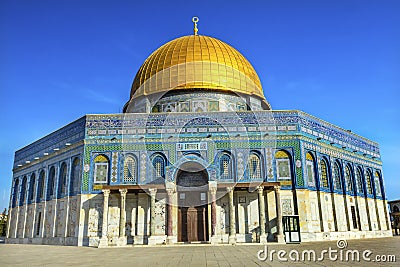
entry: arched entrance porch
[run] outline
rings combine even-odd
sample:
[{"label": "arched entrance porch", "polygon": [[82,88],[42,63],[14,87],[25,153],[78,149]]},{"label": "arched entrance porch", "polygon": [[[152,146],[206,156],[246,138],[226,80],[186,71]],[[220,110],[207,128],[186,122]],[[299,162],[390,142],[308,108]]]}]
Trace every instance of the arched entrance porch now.
[{"label": "arched entrance porch", "polygon": [[206,170],[201,164],[194,162],[187,162],[182,165],[178,171],[176,181],[178,197],[178,242],[203,242],[208,241],[208,175]]}]

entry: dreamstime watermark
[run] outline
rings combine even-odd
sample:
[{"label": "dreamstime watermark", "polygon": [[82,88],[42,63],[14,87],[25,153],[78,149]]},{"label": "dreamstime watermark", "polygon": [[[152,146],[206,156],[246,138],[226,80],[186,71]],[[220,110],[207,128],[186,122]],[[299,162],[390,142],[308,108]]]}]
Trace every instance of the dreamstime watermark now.
[{"label": "dreamstime watermark", "polygon": [[289,252],[285,250],[276,250],[272,249],[268,250],[268,246],[266,244],[263,250],[259,250],[257,254],[257,258],[261,261],[271,261],[277,260],[283,262],[291,261],[296,262],[301,262],[299,261],[308,262],[318,262],[326,260],[332,261],[349,262],[358,262],[362,261],[369,262],[396,262],[396,255],[374,255],[372,251],[368,249],[364,250],[352,249],[347,249],[348,244],[346,240],[337,240],[337,249],[330,247],[326,249],[321,250],[319,253],[313,249],[298,251],[300,250],[294,249],[290,250]]}]

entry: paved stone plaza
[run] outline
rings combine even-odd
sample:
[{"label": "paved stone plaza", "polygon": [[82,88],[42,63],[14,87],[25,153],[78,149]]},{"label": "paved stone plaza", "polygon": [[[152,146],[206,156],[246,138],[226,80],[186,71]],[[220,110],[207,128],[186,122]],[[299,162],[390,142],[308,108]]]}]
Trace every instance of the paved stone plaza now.
[{"label": "paved stone plaza", "polygon": [[[318,242],[286,245],[268,244],[268,251],[284,249],[287,253],[284,257],[288,258],[288,262],[280,262],[275,252],[273,262],[267,258],[264,262],[258,259],[257,252],[265,247],[261,245],[222,245],[218,246],[202,245],[183,245],[143,247],[122,247],[100,249],[87,247],[22,245],[12,245],[4,244],[0,245],[0,266],[277,266],[302,265],[306,264],[310,266],[359,266],[400,266],[400,237],[359,240],[347,240],[347,247],[342,250],[359,250],[361,259],[362,252],[368,249],[373,253],[367,256],[372,262],[360,261],[361,262],[333,261],[329,260],[327,253],[324,261],[304,261],[295,262],[290,260],[288,254],[292,249],[301,252],[305,250],[315,250],[318,258],[322,250],[331,248],[338,250],[337,242]],[[395,255],[397,262],[376,263],[372,261],[376,255]]]}]

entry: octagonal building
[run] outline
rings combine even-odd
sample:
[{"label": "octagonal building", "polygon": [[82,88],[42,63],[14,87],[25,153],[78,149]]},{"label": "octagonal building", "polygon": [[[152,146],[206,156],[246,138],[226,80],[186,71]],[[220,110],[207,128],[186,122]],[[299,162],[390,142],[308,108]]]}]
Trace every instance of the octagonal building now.
[{"label": "octagonal building", "polygon": [[294,110],[274,111],[264,95],[259,77],[249,61],[233,47],[215,38],[197,34],[197,29],[194,35],[180,37],[161,46],[146,59],[134,78],[129,99],[124,106],[122,114],[87,115],[15,152],[9,210],[7,243],[27,243],[102,247],[113,246],[195,243],[234,243],[300,242],[360,238],[386,237],[391,235],[379,148],[377,143],[300,111]]}]

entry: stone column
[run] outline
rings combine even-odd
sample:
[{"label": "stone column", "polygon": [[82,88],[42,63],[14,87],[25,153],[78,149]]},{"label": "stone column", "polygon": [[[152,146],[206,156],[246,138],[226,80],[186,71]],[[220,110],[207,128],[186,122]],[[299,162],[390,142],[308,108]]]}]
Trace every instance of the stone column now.
[{"label": "stone column", "polygon": [[[47,218],[46,214],[47,212],[47,199],[46,196],[44,200],[43,212],[41,226],[40,232],[40,236],[41,238],[45,238],[45,226]],[[47,193],[47,188],[46,189],[45,193],[45,197]]]},{"label": "stone column", "polygon": [[28,200],[29,194],[28,196],[29,189],[30,187],[28,182],[26,188],[27,189],[25,193],[24,201],[23,206],[24,204],[24,221],[23,225],[22,238],[25,238],[26,236],[26,225],[27,221],[28,209],[30,205],[28,204]]},{"label": "stone column", "polygon": [[[64,237],[67,238],[68,236],[69,229],[70,225],[69,226],[70,203],[71,193],[70,188],[71,190],[71,185],[72,167],[73,164],[72,159],[74,158],[69,158],[68,169],[67,175],[66,190],[65,189],[66,195],[66,210],[64,222],[65,222],[64,233]],[[66,238],[65,243],[65,244],[68,242]]]},{"label": "stone column", "polygon": [[234,196],[234,186],[227,188],[229,196],[229,222],[230,220],[229,243],[232,244],[236,244],[236,230],[235,215]]},{"label": "stone column", "polygon": [[[386,225],[386,230],[391,230],[390,217],[390,216],[387,209],[388,204],[386,200],[383,199],[382,201],[383,201],[384,210]],[[361,226],[361,222],[359,218],[359,223]]]},{"label": "stone column", "polygon": [[156,244],[155,233],[155,219],[156,215],[155,213],[156,197],[157,189],[155,188],[150,188],[149,191],[151,199],[150,206],[150,214],[151,218],[150,219],[150,236],[148,239],[148,244],[150,245],[154,245]]},{"label": "stone column", "polygon": [[17,210],[16,219],[14,233],[14,238],[18,238],[18,225],[19,221],[20,217],[19,219],[20,209],[19,204],[18,202]]},{"label": "stone column", "polygon": [[150,223],[150,234],[151,236],[155,235],[155,219],[156,215],[155,213],[156,195],[157,189],[150,189],[151,202],[150,209],[151,218]]},{"label": "stone column", "polygon": [[[55,198],[54,202],[53,200],[51,200],[55,203],[54,206],[54,213],[52,227],[52,231],[51,235],[52,237],[56,237],[57,235],[57,225],[58,207],[58,202],[57,195],[58,187],[57,185],[54,194],[55,192],[53,199]],[[56,179],[55,177],[54,179]]]},{"label": "stone column", "polygon": [[375,195],[374,200],[375,206],[376,218],[378,226],[378,230],[382,230],[381,226],[381,222],[379,214],[378,205],[378,203]]},{"label": "stone column", "polygon": [[57,225],[58,208],[59,187],[59,180],[60,172],[59,174],[60,168],[59,164],[55,169],[54,183],[52,200],[51,200],[54,204],[54,214],[52,220],[52,227],[50,237],[56,237],[57,235]]},{"label": "stone column", "polygon": [[260,243],[264,244],[267,243],[267,239],[265,226],[266,222],[265,217],[265,203],[264,196],[263,191],[264,193],[264,187],[262,186],[258,186],[257,189],[258,194],[259,214],[260,234]]},{"label": "stone column", "polygon": [[8,213],[7,228],[7,232],[6,237],[9,238],[13,238],[9,235],[11,235],[10,230],[11,226],[11,222],[13,214],[13,209],[11,205],[11,208],[8,209]]},{"label": "stone column", "polygon": [[167,193],[167,243],[170,244],[174,243],[173,226],[173,199],[174,189],[170,188],[168,188],[166,189]]},{"label": "stone column", "polygon": [[104,189],[102,190],[103,194],[103,213],[102,232],[102,236],[98,247],[107,247],[108,245],[108,235],[107,237],[108,231],[108,210],[109,198],[110,190],[108,189]]},{"label": "stone column", "polygon": [[[68,237],[69,221],[70,203],[70,199],[69,192],[67,189],[66,204],[65,210],[64,227],[64,233],[63,235],[65,239],[65,242],[67,242],[66,238]],[[68,186],[69,188],[69,185]]]},{"label": "stone column", "polygon": [[217,237],[216,228],[217,215],[216,208],[216,197],[217,187],[217,183],[213,181],[210,181],[209,184],[209,188],[211,200],[211,244],[215,244],[219,243],[220,239]]},{"label": "stone column", "polygon": [[127,240],[125,228],[126,222],[126,199],[127,189],[119,189],[121,199],[120,200],[120,216],[119,235],[119,239],[118,244],[119,246],[123,246],[127,244]]},{"label": "stone column", "polygon": [[[37,205],[36,200],[36,196],[34,196],[34,199],[35,203],[33,204],[34,206],[32,222],[30,236],[30,238],[34,238],[35,236],[36,217],[37,216],[36,213]],[[35,191],[36,193],[36,190]]]},{"label": "stone column", "polygon": [[211,190],[211,222],[212,236],[215,236],[216,234],[216,200],[216,188]]},{"label": "stone column", "polygon": [[274,186],[275,195],[276,203],[277,215],[277,219],[278,223],[277,224],[278,228],[278,232],[277,239],[278,243],[285,243],[283,232],[283,224],[281,207],[280,194],[280,187],[278,186]]}]

